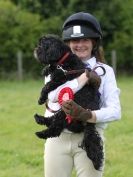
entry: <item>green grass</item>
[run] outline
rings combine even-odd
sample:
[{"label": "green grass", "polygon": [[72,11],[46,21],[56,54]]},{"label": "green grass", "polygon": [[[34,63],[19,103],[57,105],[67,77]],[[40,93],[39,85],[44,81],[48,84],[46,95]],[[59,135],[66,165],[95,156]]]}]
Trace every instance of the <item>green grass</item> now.
[{"label": "green grass", "polygon": [[[37,112],[43,114],[44,110],[44,106],[38,106],[37,102],[40,90],[43,84],[43,82],[39,80],[39,81],[30,80],[21,82],[17,81],[0,81],[0,177],[43,177],[43,155],[44,141],[37,139],[33,132],[43,129],[34,122],[33,115]],[[117,122],[111,123],[108,127],[105,132],[106,136],[106,161],[105,172],[104,177],[133,177],[133,170],[132,166],[133,162],[133,157],[132,153],[133,149],[133,127],[132,129],[133,121],[132,117],[133,113],[132,99],[133,101],[133,77],[129,78],[118,78],[118,84],[121,90],[122,119],[122,120]],[[74,173],[72,177],[75,177]]]}]

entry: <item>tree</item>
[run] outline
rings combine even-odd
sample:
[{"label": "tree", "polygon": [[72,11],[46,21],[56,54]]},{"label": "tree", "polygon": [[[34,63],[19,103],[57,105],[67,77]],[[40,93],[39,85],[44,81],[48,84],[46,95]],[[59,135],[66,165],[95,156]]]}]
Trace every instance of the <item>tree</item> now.
[{"label": "tree", "polygon": [[105,54],[107,61],[110,58],[108,54],[112,49],[116,49],[118,58],[118,69],[123,69],[127,68],[128,72],[130,69],[132,72],[133,62],[133,49],[133,40],[131,40],[133,36],[133,0],[126,0],[126,4],[124,0],[112,0],[108,1],[104,0],[84,0],[83,2],[80,0],[55,0],[54,2],[51,0],[40,0],[36,1],[32,0],[0,0],[0,36],[1,44],[0,52],[1,70],[3,69],[14,70],[16,66],[15,60],[16,56],[16,52],[21,49],[24,55],[25,70],[26,72],[30,71],[37,71],[37,64],[30,58],[33,58],[32,52],[35,45],[38,39],[42,34],[53,33],[61,35],[61,28],[64,21],[69,15],[79,11],[83,11],[92,13],[93,15],[97,17],[101,25],[103,33],[103,45],[105,49]]},{"label": "tree", "polygon": [[33,52],[36,42],[41,35],[43,31],[43,26],[40,20],[40,16],[36,14],[32,14],[24,10],[20,10],[19,7],[16,6],[10,2],[5,2],[1,1],[0,4],[0,36],[1,44],[2,44],[0,49],[1,69],[2,70],[14,71],[16,68],[16,54],[19,49],[23,52],[24,60],[24,68],[26,72],[31,71],[36,67],[34,67]]}]

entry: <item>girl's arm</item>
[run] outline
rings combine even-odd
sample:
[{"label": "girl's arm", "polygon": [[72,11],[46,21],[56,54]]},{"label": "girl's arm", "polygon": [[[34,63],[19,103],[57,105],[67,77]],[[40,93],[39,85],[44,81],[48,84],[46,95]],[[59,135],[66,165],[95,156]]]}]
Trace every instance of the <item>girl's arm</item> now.
[{"label": "girl's arm", "polygon": [[70,81],[68,81],[62,85],[58,87],[58,88],[52,91],[48,94],[48,99],[52,102],[57,102],[58,100],[58,95],[61,89],[65,87],[69,87],[73,90],[74,94],[79,90],[87,83],[88,79],[86,75],[86,73],[81,74],[78,78],[77,78]]},{"label": "girl's arm", "polygon": [[118,89],[114,73],[113,69],[111,67],[107,67],[106,70],[106,74],[104,78],[103,79],[103,83],[100,85],[104,88],[101,89],[103,90],[101,95],[101,99],[102,103],[101,108],[100,110],[93,111],[94,116],[97,123],[104,122],[110,122],[115,120],[119,120],[121,117],[121,109],[119,97],[120,93],[120,90]]}]

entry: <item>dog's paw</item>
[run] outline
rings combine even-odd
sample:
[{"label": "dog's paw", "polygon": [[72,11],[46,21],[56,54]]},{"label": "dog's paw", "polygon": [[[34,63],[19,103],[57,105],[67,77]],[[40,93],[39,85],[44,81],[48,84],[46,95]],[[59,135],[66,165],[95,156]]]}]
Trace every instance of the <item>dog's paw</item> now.
[{"label": "dog's paw", "polygon": [[37,114],[34,115],[34,116],[36,123],[40,124],[41,125],[45,124],[44,123],[43,119],[44,121],[44,117]]},{"label": "dog's paw", "polygon": [[48,97],[48,91],[49,85],[48,84],[44,87],[43,87],[38,101],[38,104],[41,105],[45,103]]},{"label": "dog's paw", "polygon": [[38,138],[45,139],[44,134],[41,132],[37,132],[35,133]]},{"label": "dog's paw", "polygon": [[41,98],[39,98],[38,103],[40,105],[44,104],[46,100],[45,100]]}]

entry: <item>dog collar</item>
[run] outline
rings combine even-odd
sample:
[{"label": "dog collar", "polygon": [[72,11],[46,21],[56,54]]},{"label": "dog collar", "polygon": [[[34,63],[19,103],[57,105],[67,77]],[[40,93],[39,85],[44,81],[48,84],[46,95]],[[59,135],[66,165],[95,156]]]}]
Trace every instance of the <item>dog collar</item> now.
[{"label": "dog collar", "polygon": [[68,52],[64,54],[62,58],[58,61],[57,65],[59,65],[63,64],[63,62],[67,59],[70,54],[70,52]]}]

